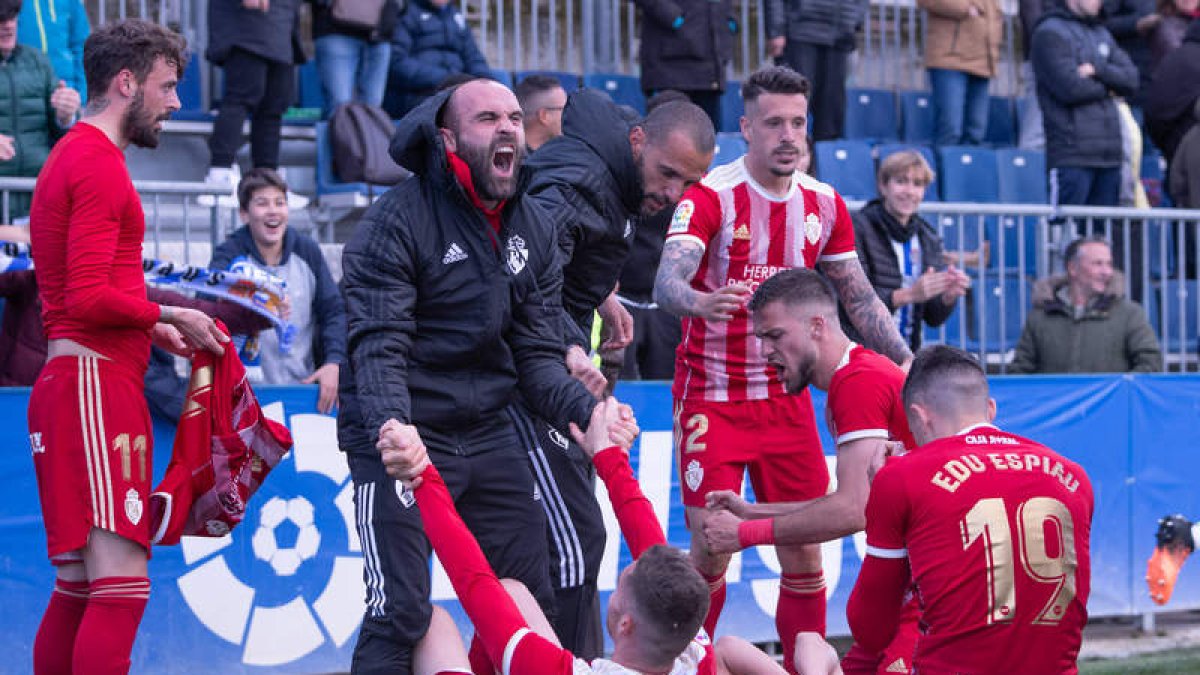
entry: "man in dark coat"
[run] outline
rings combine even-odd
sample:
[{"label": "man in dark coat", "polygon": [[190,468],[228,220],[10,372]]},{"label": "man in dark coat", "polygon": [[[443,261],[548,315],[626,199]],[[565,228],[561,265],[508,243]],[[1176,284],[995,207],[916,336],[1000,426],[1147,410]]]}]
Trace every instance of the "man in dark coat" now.
[{"label": "man in dark coat", "polygon": [[1200,97],[1200,20],[1193,20],[1189,26],[1181,46],[1163,59],[1151,82],[1145,101],[1146,128],[1152,140],[1170,164],[1181,140],[1195,122],[1192,112],[1193,105]]},{"label": "man in dark coat", "polygon": [[450,0],[411,0],[397,23],[393,33],[387,91],[384,98],[384,108],[392,117],[400,118],[434,92],[447,77],[458,74],[480,77],[491,76],[486,58],[478,46],[461,10]]},{"label": "man in dark coat", "polygon": [[1151,52],[1148,37],[1154,24],[1150,23],[1155,15],[1156,0],[1104,0],[1103,7],[1104,26],[1115,39],[1118,47],[1127,53],[1139,72],[1138,86],[1130,98],[1131,105],[1138,107],[1144,106],[1145,92],[1151,79]]},{"label": "man in dark coat", "polygon": [[633,0],[643,11],[639,52],[642,88],[648,98],[658,91],[670,89],[681,91],[708,114],[715,128],[721,129],[720,100],[726,85],[726,68],[732,58],[734,36],[740,31],[731,0]]}]

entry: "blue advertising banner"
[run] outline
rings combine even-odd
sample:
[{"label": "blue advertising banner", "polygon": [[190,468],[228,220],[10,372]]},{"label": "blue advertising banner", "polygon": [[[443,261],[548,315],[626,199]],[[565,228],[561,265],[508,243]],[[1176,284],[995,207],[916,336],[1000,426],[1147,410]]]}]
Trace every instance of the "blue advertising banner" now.
[{"label": "blue advertising banner", "polygon": [[[297,442],[294,450],[275,470],[250,505],[245,522],[229,536],[218,539],[186,539],[180,546],[157,548],[150,564],[153,590],[133,656],[135,672],[178,673],[221,671],[311,673],[347,670],[363,608],[362,553],[354,525],[353,491],[344,457],[337,449],[334,418],[316,413],[314,387],[264,387],[258,392],[269,416],[287,423]],[[1155,519],[1171,511],[1199,517],[1200,495],[1189,483],[1200,467],[1199,441],[1189,432],[1200,408],[1200,377],[1190,376],[995,377],[992,381],[1001,427],[1036,439],[1080,462],[1089,472],[1097,502],[1092,545],[1092,614],[1124,614],[1151,609],[1142,580],[1145,562],[1152,549]],[[0,480],[6,488],[0,498],[0,592],[6,601],[0,647],[14,657],[0,663],[0,672],[27,673],[33,637],[52,586],[25,421],[28,389],[0,390]],[[623,383],[616,393],[635,408],[644,432],[633,455],[636,472],[672,544],[689,546],[671,449],[672,420],[669,387],[663,383]],[[720,628],[757,641],[773,638],[779,564],[772,549],[762,547],[735,555],[728,574],[728,598]],[[844,611],[863,553],[862,535],[824,545],[830,634],[848,633]],[[629,559],[601,486],[599,493],[609,526],[609,541],[600,576],[602,595],[606,598]],[[1184,568],[1171,608],[1200,607],[1200,565]],[[435,561],[432,593],[470,631],[445,575]],[[169,457],[174,429],[162,424],[155,429],[156,468],[161,476]],[[814,391],[825,452],[831,456],[834,448],[823,423],[824,396]]]}]

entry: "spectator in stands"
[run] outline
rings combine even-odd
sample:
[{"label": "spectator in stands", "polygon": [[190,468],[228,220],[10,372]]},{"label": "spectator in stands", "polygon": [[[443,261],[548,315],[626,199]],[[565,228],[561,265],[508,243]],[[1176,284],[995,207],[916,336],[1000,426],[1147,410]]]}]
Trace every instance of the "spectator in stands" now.
[{"label": "spectator in stands", "polygon": [[1038,103],[1036,81],[1031,61],[1031,46],[1034,29],[1042,14],[1054,4],[1055,0],[1019,0],[1019,17],[1022,33],[1023,58],[1020,73],[1022,85],[1021,92],[1022,104],[1019,110],[1019,148],[1031,150],[1044,150],[1045,138],[1042,123],[1042,114]]},{"label": "spectator in stands", "polygon": [[1155,0],[1103,0],[1103,11],[1099,14],[1103,19],[1103,25],[1116,41],[1116,45],[1127,54],[1138,70],[1138,79],[1136,87],[1127,97],[1134,107],[1141,108],[1151,75],[1150,61],[1151,57],[1148,36],[1157,21],[1155,14]]},{"label": "spectator in stands", "polygon": [[268,384],[316,383],[319,387],[318,410],[326,414],[336,406],[339,370],[346,357],[346,313],[341,295],[316,241],[288,228],[287,184],[271,169],[259,168],[247,173],[238,186],[240,216],[245,224],[214,250],[210,268],[226,269],[240,262],[248,262],[285,281],[291,305],[290,321],[297,329],[289,351],[281,349],[276,331],[263,331],[258,338],[264,382]]},{"label": "spectator in stands", "polygon": [[1064,0],[1064,4],[1048,10],[1039,22],[1033,36],[1032,57],[1046,137],[1051,203],[1115,206],[1120,200],[1121,166],[1124,152],[1120,117],[1114,97],[1131,95],[1137,88],[1137,70],[1127,54],[1121,50],[1099,20],[1100,0]]},{"label": "spectator in stands", "polygon": [[400,18],[392,34],[391,57],[387,89],[384,99],[384,108],[394,118],[402,117],[419,103],[437,91],[439,84],[450,75],[460,73],[478,77],[491,77],[491,72],[485,56],[479,48],[461,10],[449,0],[410,0]]},{"label": "spectator in stands", "polygon": [[1193,122],[1189,130],[1181,140],[1176,149],[1170,168],[1168,189],[1176,205],[1181,208],[1200,209],[1200,99],[1197,100],[1193,108]]},{"label": "spectator in stands", "polygon": [[1191,22],[1179,48],[1165,57],[1156,70],[1146,97],[1145,112],[1145,126],[1150,137],[1170,165],[1182,139],[1194,125],[1193,106],[1200,97],[1200,20]]},{"label": "spectator in stands", "polygon": [[927,30],[925,44],[925,62],[931,82],[935,112],[935,143],[939,145],[980,145],[986,133],[989,104],[988,91],[990,79],[996,74],[1003,31],[1003,19],[998,0],[918,0],[918,5],[927,11]]},{"label": "spectator in stands", "polygon": [[[211,157],[206,182],[228,188],[233,193],[240,179],[240,172],[235,163],[235,156],[242,143],[243,123],[250,116],[251,161],[254,168],[278,169],[282,116],[294,99],[295,66],[306,61],[300,40],[298,11],[302,0],[211,0],[208,4],[209,39],[206,55],[210,62],[223,67],[225,75],[224,91],[209,143]],[[302,207],[308,200],[298,199],[293,202],[293,207]],[[202,204],[211,205],[211,200],[201,199]]]},{"label": "spectator in stands", "polygon": [[[877,176],[879,197],[867,203],[853,218],[859,260],[868,279],[884,304],[893,313],[900,333],[914,352],[920,347],[923,326],[940,326],[949,318],[958,301],[965,293],[970,283],[966,274],[944,262],[943,245],[934,228],[917,213],[927,187],[934,177],[933,171],[920,153],[913,149],[891,154],[881,162]],[[842,309],[843,328],[854,341],[861,342],[861,337]]]},{"label": "spectator in stands", "polygon": [[316,63],[319,72],[324,99],[323,117],[328,118],[339,105],[354,101],[376,106],[382,106],[387,81],[391,50],[391,39],[400,9],[396,0],[384,0],[378,20],[374,25],[355,24],[336,18],[333,12],[334,0],[309,0],[313,5],[312,24]]},{"label": "spectator in stands", "polygon": [[1008,372],[1027,373],[1155,372],[1162,369],[1162,356],[1158,341],[1142,307],[1124,297],[1122,278],[1114,272],[1110,245],[1102,238],[1087,237],[1074,240],[1065,251],[1066,275],[1040,280],[1033,289],[1033,308],[1028,317]]},{"label": "spectator in stands", "polygon": [[857,44],[857,33],[864,20],[869,4],[869,0],[767,0],[764,7],[768,40],[768,56],[775,57],[776,63],[785,64],[808,78],[812,86],[810,112],[812,135],[817,142],[842,138],[846,107],[846,85],[849,59]]},{"label": "spectator in stands", "polygon": [[17,37],[18,43],[39,49],[48,56],[56,76],[65,82],[66,86],[80,93],[81,100],[86,100],[86,80],[82,64],[84,42],[90,33],[90,26],[86,11],[80,0],[29,0],[23,3],[19,17]]},{"label": "spectator in stands", "polygon": [[567,93],[557,78],[546,75],[535,74],[523,78],[515,87],[515,93],[523,113],[526,145],[528,151],[532,152],[549,140],[562,135],[562,119],[567,100]]},{"label": "spectator in stands", "polygon": [[[1149,71],[1151,80],[1162,61],[1167,55],[1180,47],[1189,26],[1195,18],[1200,17],[1200,0],[1158,0],[1156,12],[1148,17],[1151,24],[1148,34],[1150,53]],[[1145,96],[1141,98],[1144,105]],[[1147,82],[1146,92],[1149,87]]]},{"label": "spectator in stands", "polygon": [[[36,177],[57,138],[73,123],[81,102],[80,94],[55,76],[48,58],[37,49],[18,43],[17,29],[21,0],[0,0],[0,67],[8,76],[0,80],[0,176]],[[28,212],[30,194],[16,194],[10,203],[9,218],[22,217]]]},{"label": "spectator in stands", "polygon": [[733,40],[739,29],[731,0],[633,0],[643,13],[640,35],[639,58],[641,69],[641,85],[648,99],[660,90],[673,89],[683,92],[710,117],[716,129],[721,129],[720,100],[726,86],[726,71],[733,54]]}]

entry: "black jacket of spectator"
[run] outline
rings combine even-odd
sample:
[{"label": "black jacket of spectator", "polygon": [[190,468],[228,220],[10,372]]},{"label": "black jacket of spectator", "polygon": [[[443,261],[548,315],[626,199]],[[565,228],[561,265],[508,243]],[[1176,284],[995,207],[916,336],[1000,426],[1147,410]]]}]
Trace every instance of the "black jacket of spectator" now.
[{"label": "black jacket of spectator", "polygon": [[[678,89],[682,91],[724,91],[726,82],[726,66],[732,58],[736,18],[731,0],[633,0],[643,11],[639,56],[641,68],[641,85],[644,90]],[[684,21],[677,28],[673,25],[680,16]]]},{"label": "black jacket of spectator", "polygon": [[331,16],[332,0],[308,0],[312,5],[312,36],[314,40],[329,34],[344,35],[372,42],[378,42],[391,39],[403,0],[389,0],[385,2],[378,27],[371,29],[366,29],[355,26],[350,26],[340,23]]},{"label": "black jacket of spectator", "polygon": [[1200,96],[1200,20],[1193,20],[1190,25],[1179,48],[1164,58],[1152,81],[1145,103],[1146,127],[1152,140],[1170,162],[1180,141],[1195,122],[1193,115],[1193,105]]},{"label": "black jacket of spectator", "polygon": [[452,3],[437,9],[424,0],[410,0],[405,10],[400,16],[393,31],[388,83],[383,106],[393,117],[401,117],[436,90],[437,86],[449,75],[461,73],[482,77],[490,76],[490,71],[486,58],[478,46],[462,11]]},{"label": "black jacket of spectator", "polygon": [[[889,221],[896,227],[900,227],[893,216],[886,211],[881,200],[877,197],[852,216],[855,233],[855,241],[860,263],[868,279],[889,311],[895,312],[891,294],[903,286],[903,276],[892,245],[893,238],[889,232]],[[923,326],[940,326],[948,319],[954,308],[937,297],[912,306],[912,333],[909,346],[914,352],[921,346]],[[943,261],[943,244],[932,226],[918,215],[913,215],[912,221],[920,248],[923,268],[945,269],[946,265]],[[852,340],[862,343],[862,338],[843,310],[839,307],[843,327]]]},{"label": "black jacket of spectator", "polygon": [[1019,18],[1021,27],[1023,58],[1029,61],[1032,41],[1032,35],[1037,23],[1043,14],[1054,6],[1056,0],[1018,0]]},{"label": "black jacket of spectator", "polygon": [[491,225],[452,173],[435,119],[451,92],[446,90],[425,101],[400,122],[389,151],[395,160],[415,174],[386,193],[367,210],[344,249],[342,286],[348,317],[348,363],[341,369],[339,443],[348,452],[377,454],[374,444],[381,426],[389,417],[427,429],[458,431],[502,411],[521,392],[535,412],[561,430],[572,420],[584,428],[596,401],[565,369],[559,296],[561,280],[553,235],[543,216],[528,199],[511,200],[504,206],[503,225],[493,244]]},{"label": "black jacket of spectator", "polygon": [[562,304],[572,325],[564,327],[568,342],[590,350],[593,311],[614,288],[624,262],[629,252],[642,195],[639,170],[634,160],[629,140],[629,126],[616,106],[600,92],[585,90],[570,95],[563,113],[563,135],[546,143],[531,156],[524,166],[525,198],[536,202],[555,228],[563,271]]},{"label": "black jacket of spectator", "polygon": [[303,0],[270,0],[268,12],[245,8],[240,0],[211,0],[208,4],[209,42],[206,54],[209,61],[218,65],[223,64],[232,49],[239,48],[270,61],[286,64],[303,64],[306,60],[299,33],[299,6]]},{"label": "black jacket of spectator", "polygon": [[784,37],[789,41],[833,47],[846,51],[853,51],[857,45],[856,33],[864,20],[868,3],[862,0],[765,0],[765,8],[767,37]]},{"label": "black jacket of spectator", "polygon": [[1130,96],[1130,104],[1141,106],[1144,100],[1144,93],[1149,83],[1151,75],[1151,51],[1148,36],[1139,32],[1136,27],[1137,21],[1155,11],[1156,0],[1104,0],[1104,25],[1116,40],[1117,44],[1130,58],[1137,68],[1139,73],[1138,89]]},{"label": "black jacket of spectator", "polygon": [[[1122,128],[1113,94],[1126,97],[1134,92],[1138,84],[1138,73],[1135,66],[1096,17],[1085,19],[1060,6],[1045,13],[1034,31],[1032,58],[1046,138],[1047,165],[1051,168],[1063,166],[1103,168],[1120,166],[1123,157]],[[1095,67],[1095,77],[1081,78],[1076,68],[1086,61]]]}]

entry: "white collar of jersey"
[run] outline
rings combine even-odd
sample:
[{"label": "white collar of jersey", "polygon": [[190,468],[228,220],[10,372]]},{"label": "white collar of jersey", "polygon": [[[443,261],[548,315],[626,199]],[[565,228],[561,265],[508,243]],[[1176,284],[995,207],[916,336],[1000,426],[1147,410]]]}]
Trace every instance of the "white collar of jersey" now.
[{"label": "white collar of jersey", "polygon": [[746,182],[763,197],[768,200],[774,202],[785,202],[791,199],[795,194],[798,185],[798,181],[795,173],[791,178],[791,183],[787,192],[784,196],[777,196],[772,194],[757,182],[752,176],[745,164],[745,156],[739,159],[742,164],[742,170],[745,175]]},{"label": "white collar of jersey", "polygon": [[848,365],[851,353],[854,348],[858,346],[856,342],[850,341],[835,370],[839,370]]},{"label": "white collar of jersey", "polygon": [[965,435],[981,428],[987,428],[999,431],[1001,430],[993,424],[989,423],[977,423],[961,430],[954,435],[959,436]]}]

